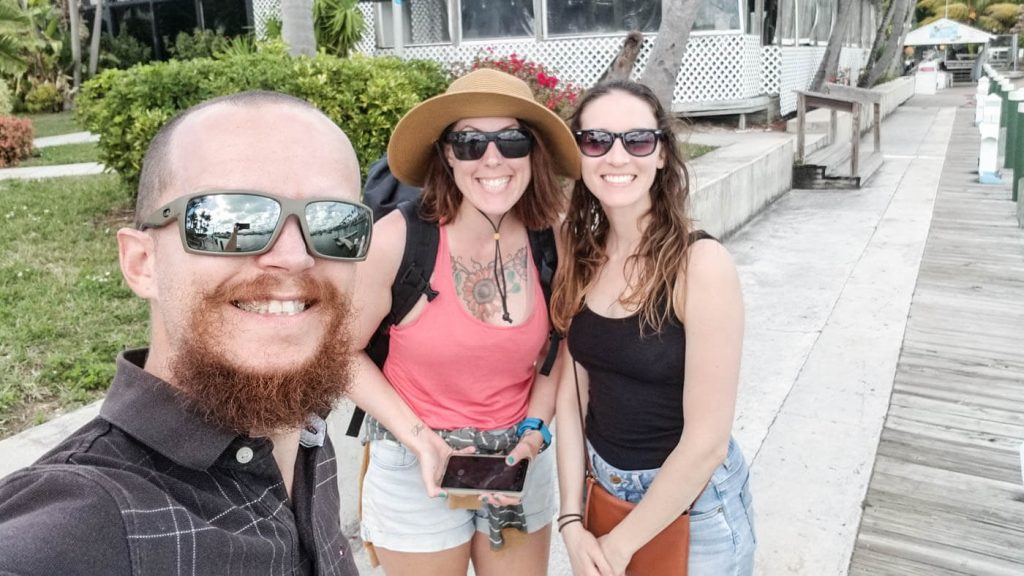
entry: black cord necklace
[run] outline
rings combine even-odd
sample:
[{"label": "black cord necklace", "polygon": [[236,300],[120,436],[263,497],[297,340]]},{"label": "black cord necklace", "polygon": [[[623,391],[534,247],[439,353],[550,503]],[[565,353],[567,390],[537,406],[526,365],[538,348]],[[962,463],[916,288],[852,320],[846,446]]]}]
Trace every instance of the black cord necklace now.
[{"label": "black cord necklace", "polygon": [[495,250],[495,258],[493,267],[493,271],[497,290],[501,301],[503,313],[502,319],[511,325],[512,321],[508,308],[507,301],[507,284],[500,246],[500,226],[508,212],[505,213],[501,216],[496,225],[487,215],[477,208],[494,230]]}]

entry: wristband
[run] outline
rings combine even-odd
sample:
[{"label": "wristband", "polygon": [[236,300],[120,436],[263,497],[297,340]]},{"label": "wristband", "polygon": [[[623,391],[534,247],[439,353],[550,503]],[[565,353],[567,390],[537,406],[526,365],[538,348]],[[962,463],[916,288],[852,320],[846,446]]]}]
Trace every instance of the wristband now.
[{"label": "wristband", "polygon": [[578,518],[572,518],[558,525],[558,532],[561,533],[564,527],[574,523],[578,522],[582,524],[582,519]]},{"label": "wristband", "polygon": [[521,438],[526,431],[531,430],[537,430],[542,436],[542,441],[541,451],[549,447],[552,439],[550,431],[541,419],[533,417],[528,417],[519,423],[516,429],[517,436]]}]

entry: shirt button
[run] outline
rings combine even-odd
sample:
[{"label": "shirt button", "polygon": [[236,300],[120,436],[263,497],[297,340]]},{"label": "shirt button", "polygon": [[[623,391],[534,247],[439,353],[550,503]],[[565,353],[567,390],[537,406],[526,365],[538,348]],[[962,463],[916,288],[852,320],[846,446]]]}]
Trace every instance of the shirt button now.
[{"label": "shirt button", "polygon": [[252,460],[253,456],[253,450],[247,446],[242,446],[236,453],[236,461],[242,464],[247,464]]}]

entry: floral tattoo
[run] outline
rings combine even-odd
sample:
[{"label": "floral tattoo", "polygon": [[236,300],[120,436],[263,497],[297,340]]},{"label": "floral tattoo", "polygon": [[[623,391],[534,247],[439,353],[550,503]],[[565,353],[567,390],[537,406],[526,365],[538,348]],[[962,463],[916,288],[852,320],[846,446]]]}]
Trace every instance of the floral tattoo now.
[{"label": "floral tattoo", "polygon": [[[497,283],[494,275],[495,261],[484,263],[474,260],[467,266],[460,257],[452,257],[452,266],[455,286],[470,313],[475,317],[483,321],[502,313],[501,303]],[[508,294],[519,293],[524,289],[526,280],[527,250],[525,246],[503,261]]]}]

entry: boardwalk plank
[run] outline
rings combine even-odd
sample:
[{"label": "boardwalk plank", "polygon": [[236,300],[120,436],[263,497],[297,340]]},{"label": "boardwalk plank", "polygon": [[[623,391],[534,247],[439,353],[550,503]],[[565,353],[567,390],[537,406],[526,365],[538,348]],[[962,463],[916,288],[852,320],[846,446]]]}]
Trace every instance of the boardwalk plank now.
[{"label": "boardwalk plank", "polygon": [[882,432],[849,573],[861,576],[888,575],[1024,575],[1024,490],[1018,447],[1024,438],[1024,232],[1017,225],[1014,205],[1009,201],[1008,186],[981,186],[972,181],[976,158],[963,158],[962,150],[977,149],[978,136],[969,111],[958,109],[952,138],[962,144],[948,149],[895,378],[889,412]]}]

